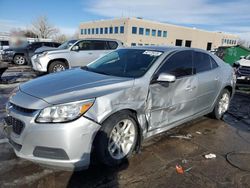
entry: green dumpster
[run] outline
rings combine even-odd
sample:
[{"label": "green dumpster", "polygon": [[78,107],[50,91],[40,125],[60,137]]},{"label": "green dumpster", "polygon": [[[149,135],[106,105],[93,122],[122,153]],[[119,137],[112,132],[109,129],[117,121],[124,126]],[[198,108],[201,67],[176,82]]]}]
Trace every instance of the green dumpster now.
[{"label": "green dumpster", "polygon": [[245,56],[250,55],[250,49],[239,45],[231,47],[219,47],[216,53],[216,55],[222,59],[227,63],[231,65],[235,62],[240,59],[241,56]]}]

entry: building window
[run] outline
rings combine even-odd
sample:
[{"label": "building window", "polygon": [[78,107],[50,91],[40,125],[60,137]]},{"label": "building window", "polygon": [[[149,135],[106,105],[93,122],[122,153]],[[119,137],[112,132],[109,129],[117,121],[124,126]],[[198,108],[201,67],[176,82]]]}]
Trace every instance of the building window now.
[{"label": "building window", "polygon": [[159,37],[161,37],[162,33],[162,31],[160,30],[158,30],[157,35]]},{"label": "building window", "polygon": [[148,36],[150,35],[150,29],[146,28],[145,34]]},{"label": "building window", "polygon": [[96,34],[94,33],[95,29],[93,28],[92,28],[92,34]]},{"label": "building window", "polygon": [[143,35],[144,33],[144,28],[139,28],[139,35]]},{"label": "building window", "polygon": [[87,29],[84,29],[84,33],[86,36],[87,32]]},{"label": "building window", "polygon": [[138,43],[138,46],[143,46],[143,44],[142,43]]},{"label": "building window", "polygon": [[150,44],[145,44],[143,45],[148,46]]},{"label": "building window", "polygon": [[208,42],[207,45],[207,51],[210,51],[212,47],[212,43],[210,42]]},{"label": "building window", "polygon": [[132,27],[132,34],[137,34],[137,27]]},{"label": "building window", "polygon": [[100,34],[103,34],[103,28],[100,28]]},{"label": "building window", "polygon": [[124,26],[120,26],[120,33],[124,33]]},{"label": "building window", "polygon": [[182,40],[178,39],[176,39],[175,47],[176,46],[182,46]]},{"label": "building window", "polygon": [[108,34],[108,27],[105,27],[105,34]]},{"label": "building window", "polygon": [[96,34],[99,34],[99,28],[96,28]]},{"label": "building window", "polygon": [[118,31],[118,27],[115,27],[114,29],[114,33],[116,33],[117,35]]},{"label": "building window", "polygon": [[186,40],[185,43],[185,47],[191,47],[191,45],[192,41],[188,40]]},{"label": "building window", "polygon": [[152,36],[156,36],[156,30],[152,30]]},{"label": "building window", "polygon": [[167,31],[163,31],[163,37],[167,37]]},{"label": "building window", "polygon": [[81,35],[85,34],[84,33],[83,31],[85,30],[81,29]]},{"label": "building window", "polygon": [[136,43],[131,43],[131,46],[136,46]]},{"label": "building window", "polygon": [[113,32],[113,27],[110,27],[109,29],[109,33],[112,34]]},{"label": "building window", "polygon": [[88,34],[91,34],[91,29],[89,27],[88,32]]}]

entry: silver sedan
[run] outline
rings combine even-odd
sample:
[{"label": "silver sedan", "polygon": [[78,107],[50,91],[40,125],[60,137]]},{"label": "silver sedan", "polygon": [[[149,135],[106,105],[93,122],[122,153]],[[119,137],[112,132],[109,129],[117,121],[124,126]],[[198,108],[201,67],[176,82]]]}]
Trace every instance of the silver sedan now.
[{"label": "silver sedan", "polygon": [[215,118],[220,119],[229,107],[230,100],[234,93],[235,81],[234,70],[214,55],[202,50],[189,48],[165,47],[137,47],[116,50],[98,59],[84,67],[70,70],[41,77],[23,84],[12,94],[6,107],[8,115],[5,119],[5,133],[18,156],[38,163],[52,166],[79,169],[87,168],[93,151],[101,162],[107,165],[113,166],[121,163],[132,154],[132,152],[139,149],[141,144],[144,139],[170,129],[186,122],[207,114]]}]

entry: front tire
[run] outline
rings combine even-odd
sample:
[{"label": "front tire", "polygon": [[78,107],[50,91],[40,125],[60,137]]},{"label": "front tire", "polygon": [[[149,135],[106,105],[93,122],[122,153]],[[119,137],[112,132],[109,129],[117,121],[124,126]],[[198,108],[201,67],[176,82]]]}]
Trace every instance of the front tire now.
[{"label": "front tire", "polygon": [[16,65],[25,65],[26,64],[26,60],[24,56],[22,55],[15,55],[13,60]]},{"label": "front tire", "polygon": [[223,89],[222,94],[221,92],[220,96],[217,101],[213,111],[211,114],[214,119],[221,119],[227,110],[228,110],[230,102],[230,93],[227,89]]},{"label": "front tire", "polygon": [[48,72],[51,73],[60,72],[66,70],[68,68],[66,64],[66,63],[59,61],[55,61],[51,63],[48,68]]},{"label": "front tire", "polygon": [[101,129],[97,135],[95,142],[96,152],[98,159],[104,164],[110,166],[116,166],[120,164],[126,160],[131,155],[135,148],[137,141],[138,133],[138,129],[137,124],[134,117],[132,113],[128,111],[121,111],[109,117],[103,124]]}]

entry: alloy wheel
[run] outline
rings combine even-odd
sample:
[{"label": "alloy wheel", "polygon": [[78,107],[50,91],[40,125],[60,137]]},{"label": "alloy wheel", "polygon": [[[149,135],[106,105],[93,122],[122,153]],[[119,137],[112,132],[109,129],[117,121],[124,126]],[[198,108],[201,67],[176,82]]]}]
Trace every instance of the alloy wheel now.
[{"label": "alloy wheel", "polygon": [[66,70],[65,69],[65,67],[63,65],[59,64],[55,65],[53,68],[53,72],[58,72]]},{"label": "alloy wheel", "polygon": [[25,62],[25,58],[22,56],[16,56],[15,59],[15,63],[19,65],[23,65]]},{"label": "alloy wheel", "polygon": [[128,119],[124,119],[117,123],[113,128],[111,132],[108,144],[108,150],[112,158],[119,160],[125,157],[130,151],[135,141],[135,130],[136,132],[135,126],[136,126],[132,121]]},{"label": "alloy wheel", "polygon": [[222,115],[228,110],[230,98],[228,93],[224,93],[221,98],[219,102],[218,111],[219,114]]}]

